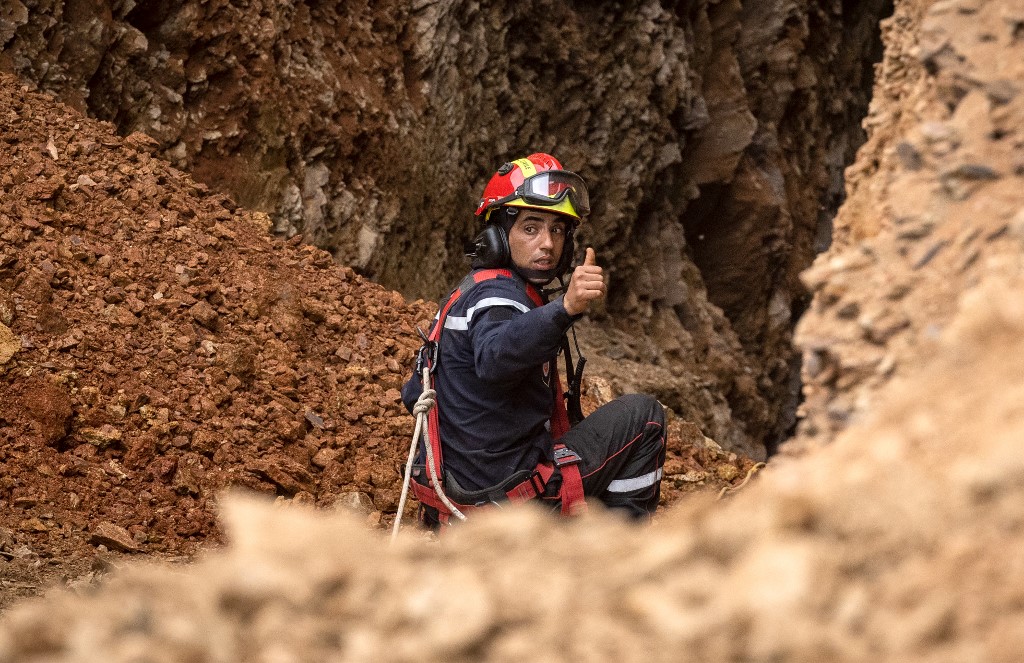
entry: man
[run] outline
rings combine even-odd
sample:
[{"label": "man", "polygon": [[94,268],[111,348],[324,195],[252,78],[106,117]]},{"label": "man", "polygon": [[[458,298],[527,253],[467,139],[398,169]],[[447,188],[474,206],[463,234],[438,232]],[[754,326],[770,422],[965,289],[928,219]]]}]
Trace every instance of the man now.
[{"label": "man", "polygon": [[[592,248],[587,248],[584,264],[575,268],[563,295],[547,302],[542,288],[567,271],[573,258],[573,234],[590,210],[585,182],[547,154],[538,153],[503,165],[489,181],[475,215],[484,225],[477,239],[472,273],[442,306],[430,337],[438,343],[432,383],[436,392],[435,425],[431,430],[431,442],[444,460],[439,490],[457,506],[500,501],[505,497],[536,497],[562,506],[565,513],[577,511],[573,486],[582,483],[581,493],[634,517],[646,518],[657,509],[665,453],[663,408],[654,398],[635,394],[616,398],[567,431],[556,361],[572,323],[605,297],[604,275]],[[432,496],[427,472],[421,470],[412,486],[424,505],[420,515],[431,526],[439,514],[443,523],[451,510]],[[412,412],[424,388],[419,370],[403,387],[403,401]]]}]

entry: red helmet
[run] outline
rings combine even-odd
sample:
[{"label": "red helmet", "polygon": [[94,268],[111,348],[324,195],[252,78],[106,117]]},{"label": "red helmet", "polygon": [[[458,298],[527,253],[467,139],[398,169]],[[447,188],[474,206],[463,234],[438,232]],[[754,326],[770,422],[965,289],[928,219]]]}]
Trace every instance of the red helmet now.
[{"label": "red helmet", "polygon": [[492,211],[501,206],[525,207],[550,211],[572,217],[578,224],[590,211],[589,198],[585,183],[579,175],[563,169],[559,161],[552,156],[544,153],[534,153],[525,158],[503,164],[492,177],[485,188],[475,215],[486,222]]}]

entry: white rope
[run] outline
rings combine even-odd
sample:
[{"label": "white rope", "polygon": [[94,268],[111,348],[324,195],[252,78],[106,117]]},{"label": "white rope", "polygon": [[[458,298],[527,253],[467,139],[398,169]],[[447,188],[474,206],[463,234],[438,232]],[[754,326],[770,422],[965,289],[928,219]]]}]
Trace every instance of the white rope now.
[{"label": "white rope", "polygon": [[410,486],[410,479],[412,466],[415,455],[417,443],[420,437],[422,426],[425,416],[425,410],[416,411],[421,403],[419,399],[414,406],[414,411],[416,415],[416,422],[410,446],[407,462],[405,467],[403,487],[390,541],[394,542],[397,537],[402,517]]},{"label": "white rope", "polygon": [[441,488],[441,483],[437,476],[432,447],[429,438],[428,431],[424,430],[423,433],[427,458],[428,473],[435,492],[441,501],[450,512],[462,521],[466,521],[466,516],[450,501]]},{"label": "white rope", "polygon": [[418,442],[422,434],[427,455],[427,464],[431,481],[439,498],[446,507],[461,520],[465,520],[465,516],[450,501],[440,488],[440,483],[436,475],[433,453],[430,443],[428,432],[423,425],[429,411],[436,404],[436,392],[430,388],[430,367],[424,366],[422,376],[423,391],[412,408],[416,417],[416,421],[404,474],[404,482],[391,537],[392,543],[397,537],[410,486],[411,473]]}]

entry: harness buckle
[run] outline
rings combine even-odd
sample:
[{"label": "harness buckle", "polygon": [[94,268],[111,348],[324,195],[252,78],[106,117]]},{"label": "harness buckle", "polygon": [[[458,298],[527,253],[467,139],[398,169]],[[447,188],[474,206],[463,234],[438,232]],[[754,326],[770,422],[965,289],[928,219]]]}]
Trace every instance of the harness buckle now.
[{"label": "harness buckle", "polygon": [[561,446],[554,449],[554,462],[557,467],[561,468],[567,466],[580,464],[582,460],[580,456],[570,448],[563,446]]}]

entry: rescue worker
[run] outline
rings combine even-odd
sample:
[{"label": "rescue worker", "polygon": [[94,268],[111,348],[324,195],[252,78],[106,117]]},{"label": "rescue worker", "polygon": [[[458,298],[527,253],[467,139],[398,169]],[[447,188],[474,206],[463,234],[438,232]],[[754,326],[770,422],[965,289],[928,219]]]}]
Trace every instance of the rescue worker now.
[{"label": "rescue worker", "polygon": [[[563,294],[547,302],[543,289],[570,268],[574,251],[573,234],[589,212],[588,192],[582,178],[566,169],[551,155],[539,153],[503,165],[488,182],[475,214],[481,224],[469,278],[442,307],[438,320],[443,327],[433,378],[441,449],[443,453],[443,490],[455,504],[498,502],[506,495],[523,493],[565,507],[563,487],[571,472],[585,495],[630,516],[645,520],[658,506],[665,453],[665,413],[655,398],[631,393],[606,404],[565,432],[552,428],[566,416],[555,364],[561,347],[567,352],[566,334],[575,321],[606,297],[605,277],[592,248],[587,248],[584,264],[576,267]],[[416,471],[420,486],[421,520],[432,526],[446,515],[443,505],[432,505],[423,470]],[[423,390],[420,372],[416,371],[402,389],[403,401],[411,412]]]}]

